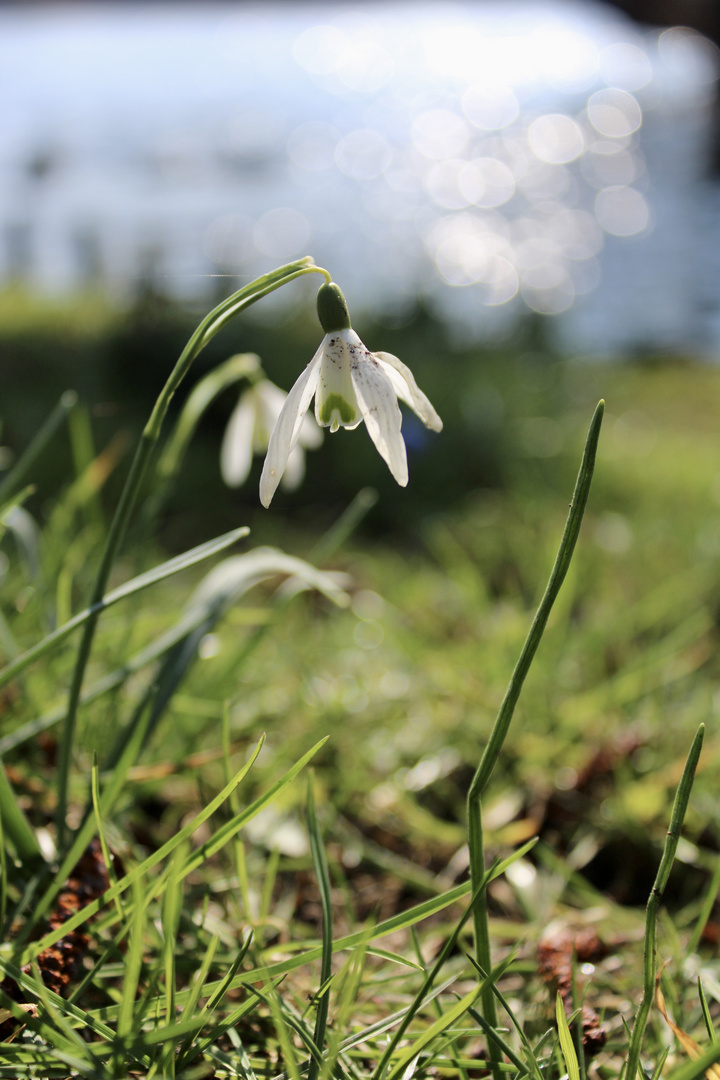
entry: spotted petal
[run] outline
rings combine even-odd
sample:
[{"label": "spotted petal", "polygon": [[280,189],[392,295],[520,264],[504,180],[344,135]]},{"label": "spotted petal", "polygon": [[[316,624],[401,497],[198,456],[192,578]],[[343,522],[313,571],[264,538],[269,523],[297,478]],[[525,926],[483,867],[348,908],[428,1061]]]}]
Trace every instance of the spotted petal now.
[{"label": "spotted petal", "polygon": [[406,486],[408,481],[408,471],[405,445],[401,433],[402,419],[395,391],[390,378],[371,354],[367,353],[363,359],[351,364],[351,374],[354,390],[369,434],[378,451],[386,462],[395,480],[402,486]]},{"label": "spotted petal", "polygon": [[271,434],[260,482],[260,499],[264,507],[268,507],[287,465],[288,458],[297,441],[307,409],[317,388],[323,345],[322,343],[316,353],[290,391],[273,430]]},{"label": "spotted petal", "polygon": [[374,353],[391,380],[399,397],[409,405],[427,427],[435,431],[441,431],[443,427],[442,421],[427,397],[419,388],[410,369],[395,356],[385,352]]}]

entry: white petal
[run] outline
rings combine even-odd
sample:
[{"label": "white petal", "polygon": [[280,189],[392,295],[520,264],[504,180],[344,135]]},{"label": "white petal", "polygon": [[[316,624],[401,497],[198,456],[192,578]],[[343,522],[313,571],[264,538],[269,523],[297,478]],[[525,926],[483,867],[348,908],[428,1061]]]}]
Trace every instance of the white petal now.
[{"label": "white petal", "polygon": [[324,341],[312,359],[291,389],[271,434],[260,482],[260,500],[264,506],[268,507],[287,465],[288,458],[297,441],[304,417],[317,386]]},{"label": "white petal", "polygon": [[273,425],[279,415],[288,395],[280,388],[268,380],[264,379],[255,384],[255,390],[267,413],[267,415],[273,417]]},{"label": "white petal", "polygon": [[254,453],[260,453],[267,450],[270,436],[277,422],[288,395],[268,380],[262,380],[254,386],[254,391],[257,396],[258,405],[254,436]]},{"label": "white petal", "polygon": [[224,436],[221,451],[221,472],[224,482],[231,487],[238,487],[246,480],[250,470],[253,451],[253,436],[256,412],[254,395],[250,392],[243,395],[230,417]]},{"label": "white petal", "polygon": [[299,442],[290,453],[281,482],[282,488],[287,491],[294,491],[301,485],[305,472],[305,454]]},{"label": "white petal", "polygon": [[302,423],[298,438],[298,445],[308,449],[317,449],[323,442],[323,433],[321,428],[319,428],[312,414],[309,411],[305,416]]},{"label": "white petal", "polygon": [[389,377],[372,355],[363,347],[351,351],[351,375],[355,392],[368,432],[378,451],[386,462],[398,484],[406,486],[408,479],[406,449],[401,433],[402,419],[395,392]]},{"label": "white petal", "polygon": [[[396,387],[399,397],[408,404],[429,429],[440,432],[443,427],[442,421],[427,397],[418,387],[410,369],[395,356],[384,351],[374,354],[381,363]],[[401,393],[397,381],[398,375],[405,385],[405,391]]]}]

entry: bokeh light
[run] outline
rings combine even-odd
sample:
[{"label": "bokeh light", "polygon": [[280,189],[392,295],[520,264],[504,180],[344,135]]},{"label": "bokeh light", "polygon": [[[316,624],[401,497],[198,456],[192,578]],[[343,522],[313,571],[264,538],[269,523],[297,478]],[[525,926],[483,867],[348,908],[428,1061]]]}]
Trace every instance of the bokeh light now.
[{"label": "bokeh light", "polygon": [[0,11],[0,84],[13,91],[0,134],[0,278],[23,278],[57,291],[100,280],[120,295],[151,265],[156,287],[179,296],[211,290],[217,272],[244,277],[310,251],[350,288],[369,280],[367,298],[406,306],[411,292],[432,294],[434,305],[476,324],[478,306],[562,314],[599,286],[619,289],[625,262],[619,255],[609,276],[602,271],[618,245],[656,243],[683,220],[679,202],[697,181],[702,139],[718,68],[717,49],[686,27],[641,32],[604,7],[562,3],[488,2],[484,4],[355,6],[264,5],[221,16],[216,7],[134,8],[131,17],[116,7],[50,9],[39,23],[31,13]]}]

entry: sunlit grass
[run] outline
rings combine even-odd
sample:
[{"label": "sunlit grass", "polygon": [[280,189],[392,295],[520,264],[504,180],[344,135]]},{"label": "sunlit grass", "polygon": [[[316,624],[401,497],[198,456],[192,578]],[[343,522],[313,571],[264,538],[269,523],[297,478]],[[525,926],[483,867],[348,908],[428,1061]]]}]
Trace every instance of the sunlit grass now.
[{"label": "sunlit grass", "polygon": [[[718,883],[716,765],[718,559],[720,542],[715,371],[660,364],[653,368],[557,368],[551,393],[520,392],[503,438],[504,487],[478,489],[426,514],[402,541],[363,539],[362,525],[343,542],[285,528],[288,551],[340,576],[319,576],[276,553],[189,600],[208,568],[187,556],[121,596],[100,620],[79,715],[68,790],[70,844],[59,864],[51,852],[57,803],[57,739],[78,639],[56,631],[86,607],[107,528],[102,489],[117,461],[101,468],[75,407],[74,475],[61,490],[3,517],[0,647],[14,674],[0,690],[4,870],[0,1076],[329,1076],[472,1075],[488,1058],[482,975],[473,967],[465,799],[555,557],[592,407],[601,394],[608,403],[593,487],[575,558],[552,613],[483,803],[484,846],[493,878],[488,884],[489,928],[500,1019],[494,1068],[510,1075],[619,1075],[642,991],[650,1002],[654,963],[643,964],[644,908],[656,878],[675,793],[698,725],[707,724],[706,743],[657,927],[664,993],[672,1019],[704,1047],[720,1000],[715,895]],[[141,512],[106,592],[166,561]],[[555,1026],[558,984],[569,1016],[585,1001],[608,1037],[596,1058],[584,1053],[576,1024]],[[653,1008],[640,1057],[651,1070],[666,1060],[669,1029]],[[67,875],[97,833],[112,856],[108,873],[95,846],[67,910]],[[53,984],[49,950],[64,938],[76,962]],[[582,936],[591,930],[601,945],[581,959]],[[308,588],[298,594],[281,582],[304,572]],[[497,368],[492,375],[502,396],[514,395]],[[47,645],[26,665],[16,660],[42,641]],[[683,1055],[673,1046],[665,1069],[678,1069]],[[313,760],[312,797],[302,770]]]}]

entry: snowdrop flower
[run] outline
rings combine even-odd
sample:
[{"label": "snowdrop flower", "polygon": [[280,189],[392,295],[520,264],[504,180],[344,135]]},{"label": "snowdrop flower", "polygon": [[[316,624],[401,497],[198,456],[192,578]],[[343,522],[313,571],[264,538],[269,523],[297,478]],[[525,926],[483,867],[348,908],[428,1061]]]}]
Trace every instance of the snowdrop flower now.
[{"label": "snowdrop flower", "polygon": [[288,467],[290,456],[299,441],[306,413],[314,395],[316,422],[334,432],[340,427],[352,429],[364,421],[371,438],[398,483],[404,487],[408,481],[406,449],[401,432],[402,419],[397,398],[408,404],[427,427],[435,431],[442,430],[442,421],[427,398],[419,389],[411,372],[399,359],[387,352],[371,353],[352,329],[344,295],[335,283],[326,283],[319,289],[317,301],[318,314],[325,336],[317,352],[289,392],[271,435],[260,483],[260,499],[265,508],[269,505],[280,481]]},{"label": "snowdrop flower", "polygon": [[[246,480],[251,468],[252,456],[267,451],[270,435],[283,409],[287,396],[281,389],[266,379],[259,379],[242,394],[228,422],[221,449],[221,473],[226,484],[231,487],[239,487]],[[296,489],[302,481],[305,469],[305,457],[304,450],[317,448],[322,443],[322,433],[310,416],[306,416],[299,427],[296,443],[289,455],[283,478],[283,487],[290,491]]]}]

